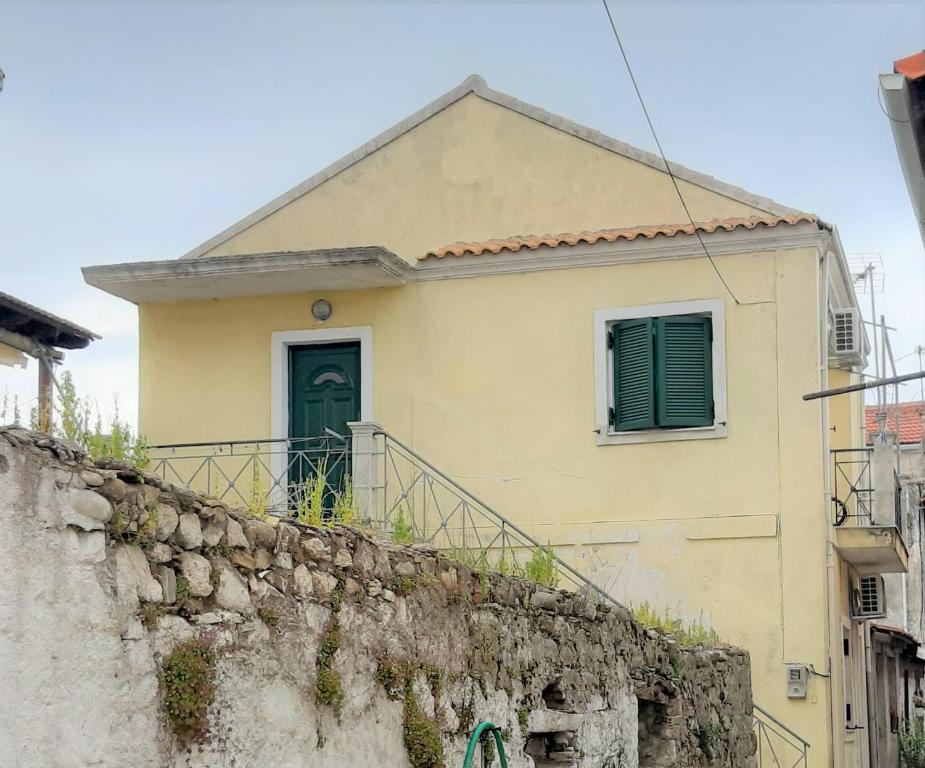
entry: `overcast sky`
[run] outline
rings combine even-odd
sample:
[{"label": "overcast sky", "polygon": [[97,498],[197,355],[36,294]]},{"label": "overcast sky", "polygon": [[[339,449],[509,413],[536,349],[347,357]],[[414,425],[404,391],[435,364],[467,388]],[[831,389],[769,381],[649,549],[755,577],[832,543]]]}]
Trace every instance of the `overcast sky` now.
[{"label": "overcast sky", "polygon": [[[8,76],[0,100],[0,289],[52,310],[103,335],[90,349],[67,354],[79,387],[108,409],[115,395],[131,418],[137,409],[136,316],[133,306],[83,285],[81,265],[175,258],[459,83],[471,72],[482,74],[490,86],[647,149],[655,150],[598,1],[557,2],[297,3],[0,3],[0,66]],[[877,298],[892,326],[897,357],[925,342],[925,257],[900,172],[889,126],[878,102],[877,74],[891,69],[893,60],[925,47],[925,3],[848,2],[613,3],[612,8],[665,151],[671,159],[791,206],[817,213],[837,225],[847,252],[879,251],[885,263],[886,290]],[[0,387],[27,399],[34,397],[35,363],[26,372],[0,367]],[[914,399],[918,388],[907,386],[902,398]]]}]

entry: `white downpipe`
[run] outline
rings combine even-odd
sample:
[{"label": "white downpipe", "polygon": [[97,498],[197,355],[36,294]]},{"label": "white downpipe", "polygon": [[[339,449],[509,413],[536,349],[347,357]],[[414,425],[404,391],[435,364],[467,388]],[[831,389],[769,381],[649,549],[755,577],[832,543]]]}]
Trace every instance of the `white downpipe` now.
[{"label": "white downpipe", "polygon": [[[834,768],[842,768],[845,764],[843,730],[842,716],[838,709],[834,688],[835,660],[835,642],[841,640],[841,625],[837,614],[835,560],[833,526],[830,511],[831,498],[830,475],[828,470],[830,458],[829,447],[829,428],[828,407],[824,402],[821,407],[823,486],[823,515],[826,526],[826,580],[828,627],[827,645],[829,658],[827,683],[830,714],[831,746]],[[819,303],[819,354],[820,364],[819,375],[820,389],[827,388],[828,368],[828,348],[827,337],[829,252],[827,248],[821,258],[821,279]]]}]

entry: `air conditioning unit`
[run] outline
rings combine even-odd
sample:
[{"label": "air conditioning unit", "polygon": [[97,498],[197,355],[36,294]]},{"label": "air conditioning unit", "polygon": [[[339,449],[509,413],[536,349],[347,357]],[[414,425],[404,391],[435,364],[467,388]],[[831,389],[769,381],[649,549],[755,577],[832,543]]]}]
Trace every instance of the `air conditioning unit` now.
[{"label": "air conditioning unit", "polygon": [[886,617],[886,608],[883,576],[877,575],[859,576],[851,592],[851,618],[855,620],[861,620],[882,618]]},{"label": "air conditioning unit", "polygon": [[861,326],[860,316],[858,310],[854,308],[832,310],[831,317],[830,352],[834,356],[840,358],[860,358],[863,351],[863,332]]}]

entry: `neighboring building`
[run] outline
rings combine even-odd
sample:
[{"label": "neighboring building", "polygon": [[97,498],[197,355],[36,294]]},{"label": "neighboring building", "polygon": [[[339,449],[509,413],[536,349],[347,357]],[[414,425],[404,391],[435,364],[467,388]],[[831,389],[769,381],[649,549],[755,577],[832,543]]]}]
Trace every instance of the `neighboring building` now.
[{"label": "neighboring building", "polygon": [[[898,445],[901,451],[901,473],[911,476],[925,477],[925,404],[921,401],[914,401],[885,406],[883,415],[886,439],[888,443]],[[865,407],[865,417],[867,440],[867,445],[873,445],[881,432],[877,406],[869,405]]]},{"label": "neighboring building", "polygon": [[897,765],[898,733],[904,722],[918,716],[913,705],[925,686],[925,561],[923,556],[925,477],[925,444],[923,440],[923,402],[918,401],[880,406],[872,405],[865,408],[865,428],[871,459],[874,485],[887,486],[892,476],[898,489],[893,498],[874,498],[875,516],[899,515],[898,523],[908,549],[908,573],[884,575],[886,613],[881,621],[869,624],[868,686],[871,703],[868,726],[873,737],[871,744],[871,768],[893,767]]},{"label": "neighboring building", "polygon": [[[849,455],[865,457],[862,396],[803,401],[803,394],[854,382],[866,362],[863,326],[843,251],[835,230],[820,219],[672,164],[697,228],[691,227],[659,158],[489,89],[476,77],[178,260],[85,268],[88,283],[140,305],[140,429],[153,444],[311,438],[354,430],[355,446],[385,439],[368,423],[377,422],[595,580],[623,602],[670,609],[690,621],[701,621],[751,652],[756,701],[812,744],[810,766],[867,766],[866,624],[854,599],[863,575],[905,571],[908,554],[893,519],[875,524],[870,503],[837,486]],[[354,484],[387,513],[396,484],[361,476],[355,450]],[[285,457],[272,459],[278,479],[288,473]]]},{"label": "neighboring building", "polygon": [[60,349],[82,349],[100,337],[93,332],[8,294],[0,292],[0,365],[26,367],[27,357],[33,357],[38,362],[38,399],[37,414],[40,426],[46,431],[50,430],[53,407],[53,366],[63,361],[65,355]]},{"label": "neighboring building", "polygon": [[884,109],[890,121],[901,165],[922,236],[925,243],[925,50],[895,61],[893,73],[879,76],[884,103]]}]

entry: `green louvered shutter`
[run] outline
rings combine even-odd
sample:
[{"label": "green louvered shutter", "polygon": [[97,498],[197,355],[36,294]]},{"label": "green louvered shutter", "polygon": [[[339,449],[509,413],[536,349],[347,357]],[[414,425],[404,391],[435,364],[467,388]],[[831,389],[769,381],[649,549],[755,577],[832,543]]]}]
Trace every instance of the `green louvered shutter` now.
[{"label": "green louvered shutter", "polygon": [[613,354],[614,395],[613,428],[617,431],[651,428],[655,427],[655,388],[653,320],[647,318],[621,322],[612,326],[611,339]]},{"label": "green louvered shutter", "polygon": [[712,341],[711,318],[699,316],[671,316],[656,319],[656,395],[658,424],[662,427],[686,427],[709,426],[713,424]]}]

